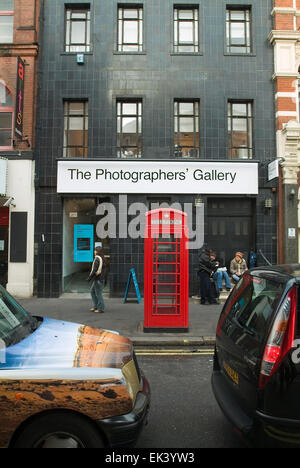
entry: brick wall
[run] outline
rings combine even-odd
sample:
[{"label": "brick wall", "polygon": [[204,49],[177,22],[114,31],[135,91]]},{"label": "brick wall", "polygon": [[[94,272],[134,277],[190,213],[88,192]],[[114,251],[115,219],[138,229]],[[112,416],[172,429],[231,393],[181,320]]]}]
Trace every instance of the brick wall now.
[{"label": "brick wall", "polygon": [[[279,63],[284,61],[282,55],[285,45],[291,49],[286,48],[287,53],[291,53],[290,60],[290,64],[295,63],[294,68],[291,64],[290,70],[286,70],[286,76],[279,67],[279,72],[275,75],[276,101],[277,129],[281,130],[285,124],[291,120],[297,119],[297,108],[298,90],[297,75],[298,73],[296,61],[296,46],[297,36],[300,24],[300,0],[274,0],[273,5],[273,36],[274,40],[273,44],[280,44],[275,50],[276,57],[275,62]],[[281,33],[276,35],[277,31]]]},{"label": "brick wall", "polygon": [[[28,137],[33,149],[35,145],[35,121],[37,77],[37,68],[39,25],[40,0],[15,0],[14,19],[14,35],[12,44],[0,44],[0,80],[5,83],[11,94],[15,103],[16,89],[17,65],[17,57],[20,56],[26,63],[25,71],[24,90],[24,106],[23,135]],[[15,138],[15,143],[14,150],[29,150],[28,144]]]}]

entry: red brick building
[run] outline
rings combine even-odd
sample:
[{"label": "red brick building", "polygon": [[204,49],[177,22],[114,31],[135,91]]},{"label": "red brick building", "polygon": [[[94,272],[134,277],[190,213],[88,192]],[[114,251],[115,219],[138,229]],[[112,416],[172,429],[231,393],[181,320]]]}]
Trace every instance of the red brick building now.
[{"label": "red brick building", "polygon": [[0,283],[6,286],[9,291],[19,296],[30,296],[33,292],[34,224],[34,156],[35,139],[37,79],[37,70],[39,30],[40,0],[0,0]]},{"label": "red brick building", "polygon": [[299,184],[300,146],[299,99],[300,53],[300,0],[274,0],[274,5],[272,13],[274,21],[274,26],[269,38],[274,47],[274,73],[273,77],[275,88],[275,105],[277,129],[277,157],[279,161],[278,214],[278,259],[280,263],[299,262],[299,221],[298,217],[299,195]]}]

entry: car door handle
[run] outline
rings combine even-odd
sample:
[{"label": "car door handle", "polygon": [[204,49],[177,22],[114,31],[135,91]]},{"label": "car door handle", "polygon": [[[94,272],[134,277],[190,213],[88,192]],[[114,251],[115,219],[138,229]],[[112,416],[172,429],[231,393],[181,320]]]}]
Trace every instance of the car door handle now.
[{"label": "car door handle", "polygon": [[244,356],[244,359],[246,363],[254,367],[256,366],[257,362],[257,360],[255,359],[251,359],[246,356]]}]

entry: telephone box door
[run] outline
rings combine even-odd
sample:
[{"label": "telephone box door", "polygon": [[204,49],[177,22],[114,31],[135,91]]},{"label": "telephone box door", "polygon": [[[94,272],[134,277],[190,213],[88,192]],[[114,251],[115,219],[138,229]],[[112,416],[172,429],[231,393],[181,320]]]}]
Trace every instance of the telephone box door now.
[{"label": "telephone box door", "polygon": [[145,244],[144,289],[145,316],[144,321],[144,332],[159,328],[171,331],[175,330],[188,331],[188,286],[189,282],[188,257],[188,237],[186,219],[186,214],[177,210],[161,209],[152,211],[147,213]]}]

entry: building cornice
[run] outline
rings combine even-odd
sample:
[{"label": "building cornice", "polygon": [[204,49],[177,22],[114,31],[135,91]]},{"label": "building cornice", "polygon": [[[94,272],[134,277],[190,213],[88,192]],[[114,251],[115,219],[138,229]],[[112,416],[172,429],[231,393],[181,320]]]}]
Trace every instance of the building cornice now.
[{"label": "building cornice", "polygon": [[285,41],[283,40],[290,41],[300,41],[300,31],[296,31],[278,30],[272,30],[269,35],[268,38],[272,45],[275,41]]},{"label": "building cornice", "polygon": [[1,44],[0,47],[0,57],[7,57],[12,56],[10,57],[19,56],[32,56],[34,57],[38,55],[39,48],[39,44],[34,44],[31,43],[27,44]]},{"label": "building cornice", "polygon": [[271,15],[274,16],[278,13],[281,14],[290,14],[297,15],[297,13],[300,13],[296,8],[290,7],[274,7],[272,10]]}]

